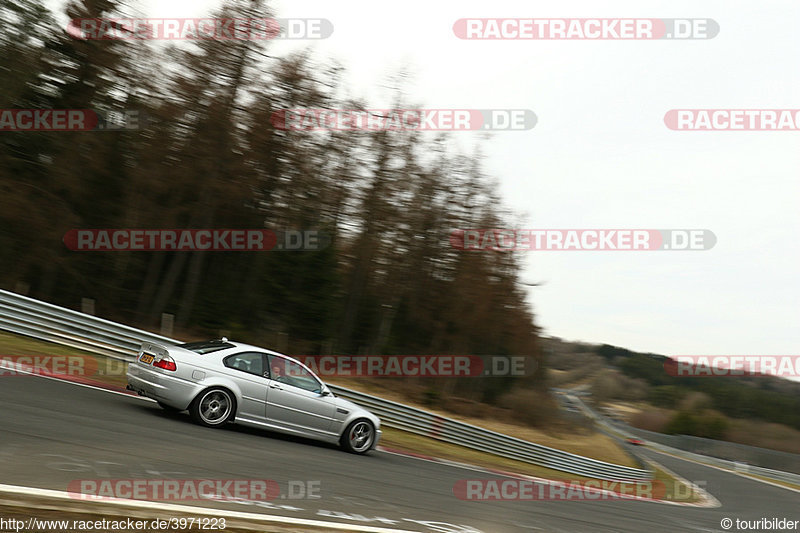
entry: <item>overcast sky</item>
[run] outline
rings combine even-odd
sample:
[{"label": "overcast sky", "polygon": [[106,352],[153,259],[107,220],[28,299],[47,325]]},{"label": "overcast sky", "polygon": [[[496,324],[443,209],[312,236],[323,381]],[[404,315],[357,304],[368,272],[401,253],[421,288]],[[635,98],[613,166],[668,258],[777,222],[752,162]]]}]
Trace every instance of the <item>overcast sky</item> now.
[{"label": "overcast sky", "polygon": [[[796,354],[800,352],[800,251],[798,202],[800,198],[800,132],[693,132],[668,130],[663,119],[667,110],[685,108],[800,108],[798,21],[800,5],[796,0],[763,4],[733,0],[695,1],[584,1],[532,2],[494,0],[446,2],[412,0],[391,4],[371,1],[273,0],[277,17],[319,17],[331,20],[336,31],[328,40],[289,44],[311,46],[317,59],[335,58],[348,68],[351,92],[379,105],[385,96],[387,79],[401,67],[414,74],[406,90],[412,100],[432,108],[526,108],[534,110],[539,122],[532,130],[495,133],[485,144],[487,171],[498,178],[506,205],[524,216],[526,228],[707,228],[716,234],[718,241],[713,250],[689,252],[522,252],[526,281],[544,281],[544,286],[530,289],[530,300],[544,334],[665,354]],[[711,40],[609,41],[464,41],[453,36],[452,23],[462,17],[538,17],[713,18],[720,26],[719,34]],[[206,15],[219,2],[198,0],[145,0],[140,9],[149,17],[190,17]]]}]

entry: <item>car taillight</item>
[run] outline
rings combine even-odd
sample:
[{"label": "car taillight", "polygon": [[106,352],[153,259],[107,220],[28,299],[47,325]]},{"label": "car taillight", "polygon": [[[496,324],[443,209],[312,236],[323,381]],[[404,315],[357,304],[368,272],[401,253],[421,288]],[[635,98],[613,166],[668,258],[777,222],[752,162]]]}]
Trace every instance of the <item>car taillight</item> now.
[{"label": "car taillight", "polygon": [[153,362],[153,366],[164,369],[170,371],[175,371],[177,367],[173,359],[167,356]]}]

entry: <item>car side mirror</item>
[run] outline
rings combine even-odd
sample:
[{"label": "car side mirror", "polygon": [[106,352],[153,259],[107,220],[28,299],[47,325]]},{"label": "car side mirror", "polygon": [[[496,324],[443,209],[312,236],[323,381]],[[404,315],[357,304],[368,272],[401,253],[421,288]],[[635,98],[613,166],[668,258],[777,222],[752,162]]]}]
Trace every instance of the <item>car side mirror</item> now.
[{"label": "car side mirror", "polygon": [[331,396],[332,394],[328,389],[324,390],[320,393],[322,397],[327,396]]}]

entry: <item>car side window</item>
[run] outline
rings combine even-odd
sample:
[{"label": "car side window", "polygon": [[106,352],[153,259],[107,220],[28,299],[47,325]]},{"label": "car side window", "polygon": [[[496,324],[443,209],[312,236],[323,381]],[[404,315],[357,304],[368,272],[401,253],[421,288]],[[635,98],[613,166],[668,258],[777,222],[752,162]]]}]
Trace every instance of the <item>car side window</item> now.
[{"label": "car side window", "polygon": [[224,365],[229,368],[242,371],[251,374],[263,377],[265,376],[264,361],[264,355],[256,352],[243,352],[229,356],[224,359]]},{"label": "car side window", "polygon": [[277,356],[270,356],[270,376],[272,380],[282,383],[300,388],[312,392],[322,392],[322,385],[318,379],[305,368],[296,362]]}]

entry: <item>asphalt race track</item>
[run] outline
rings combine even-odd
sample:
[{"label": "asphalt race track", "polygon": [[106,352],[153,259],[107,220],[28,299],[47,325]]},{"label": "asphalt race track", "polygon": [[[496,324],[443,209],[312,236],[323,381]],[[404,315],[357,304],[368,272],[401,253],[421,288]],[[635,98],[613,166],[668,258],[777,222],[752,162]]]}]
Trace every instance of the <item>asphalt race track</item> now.
[{"label": "asphalt race track", "polygon": [[453,486],[459,479],[485,479],[493,476],[471,470],[378,451],[366,456],[355,456],[328,445],[235,426],[220,430],[208,429],[192,424],[187,414],[167,414],[153,402],[40,377],[18,376],[0,378],[0,483],[66,491],[69,482],[78,479],[202,478],[225,479],[269,479],[277,481],[286,497],[289,480],[317,482],[319,499],[281,499],[255,504],[208,501],[175,503],[418,531],[475,533],[536,532],[645,532],[722,531],[721,519],[800,518],[800,494],[646,450],[641,451],[691,481],[700,481],[722,504],[716,508],[701,508],[636,501],[465,502],[453,496]]}]

